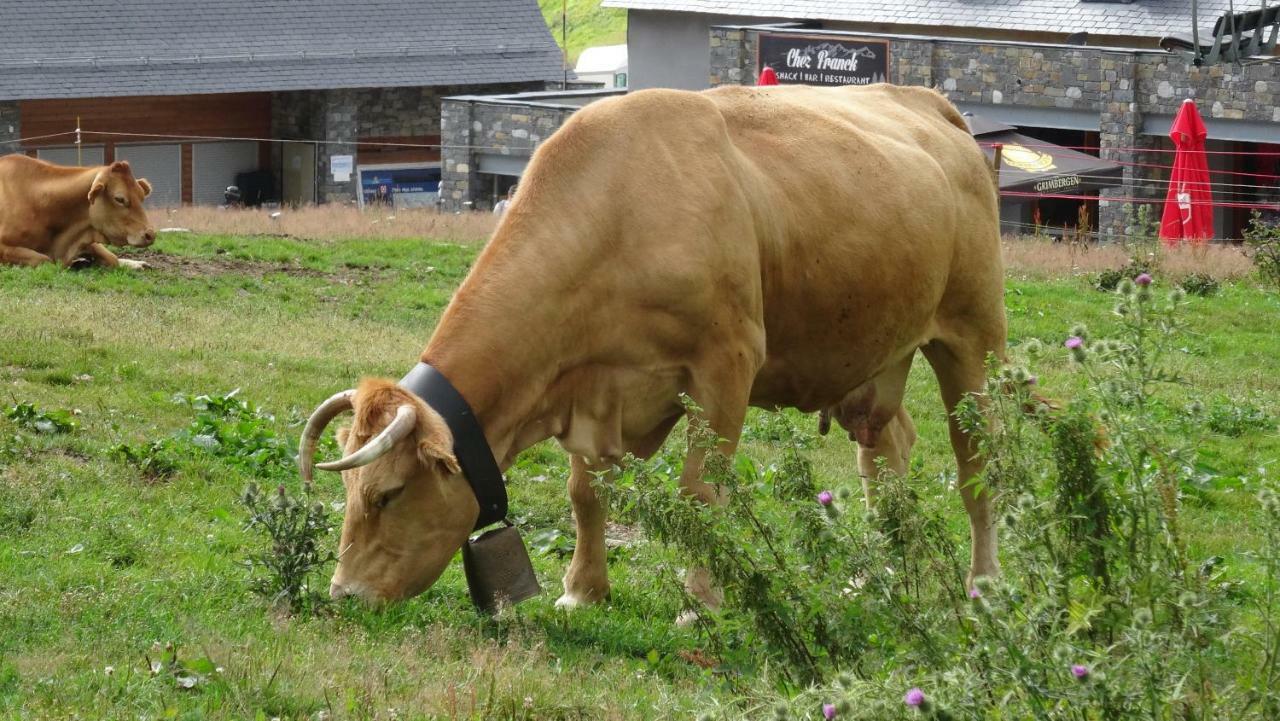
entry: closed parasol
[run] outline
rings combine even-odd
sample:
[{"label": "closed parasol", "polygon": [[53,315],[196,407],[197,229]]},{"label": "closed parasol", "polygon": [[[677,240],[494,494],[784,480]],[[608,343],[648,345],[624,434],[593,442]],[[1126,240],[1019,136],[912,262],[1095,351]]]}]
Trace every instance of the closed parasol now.
[{"label": "closed parasol", "polygon": [[1206,129],[1194,101],[1189,99],[1184,101],[1171,127],[1170,136],[1176,147],[1173,165],[1160,228],[1160,237],[1167,246],[1174,246],[1185,239],[1194,244],[1203,244],[1213,236],[1213,206],[1210,181],[1205,152]]}]

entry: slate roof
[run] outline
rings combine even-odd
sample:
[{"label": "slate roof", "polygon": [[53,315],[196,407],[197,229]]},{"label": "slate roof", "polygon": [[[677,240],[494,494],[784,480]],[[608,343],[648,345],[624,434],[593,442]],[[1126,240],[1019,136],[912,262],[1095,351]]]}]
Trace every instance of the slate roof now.
[{"label": "slate roof", "polygon": [[561,55],[534,0],[216,0],[210,3],[187,0],[42,0],[30,3],[0,0],[0,100],[372,87],[456,85],[562,79]]},{"label": "slate roof", "polygon": [[[1168,35],[1191,35],[1191,0],[1140,0],[1130,3],[1083,2],[1075,0],[605,0],[603,6],[649,10],[661,10],[758,17],[940,26],[1059,33],[1068,34],[1083,31],[1093,34],[1143,38],[1158,38]],[[1228,0],[1200,0],[1199,21],[1203,37],[1219,16],[1228,10]],[[1236,12],[1257,8],[1257,4],[1244,0],[1236,3]]]}]

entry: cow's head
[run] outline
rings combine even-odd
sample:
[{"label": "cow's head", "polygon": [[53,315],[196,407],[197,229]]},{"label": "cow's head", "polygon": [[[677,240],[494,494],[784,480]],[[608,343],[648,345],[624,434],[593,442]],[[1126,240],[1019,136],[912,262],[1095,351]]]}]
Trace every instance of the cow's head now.
[{"label": "cow's head", "polygon": [[315,465],[322,470],[341,471],[346,494],[345,517],[340,540],[338,564],[332,580],[331,595],[336,598],[351,595],[371,602],[409,598],[431,586],[466,541],[479,515],[479,505],[452,452],[453,437],[441,416],[413,394],[386,380],[365,380],[357,389],[345,391],[328,399],[312,415],[305,428],[299,450],[299,464],[304,479],[309,480],[318,440],[326,425],[338,414],[351,409],[355,415],[352,425],[339,429],[337,437],[346,454],[341,460]]},{"label": "cow's head", "polygon": [[149,246],[154,242],[156,235],[142,206],[145,198],[150,195],[152,188],[146,179],[134,179],[129,163],[118,161],[101,169],[95,177],[88,193],[91,225],[111,244],[141,247]]}]

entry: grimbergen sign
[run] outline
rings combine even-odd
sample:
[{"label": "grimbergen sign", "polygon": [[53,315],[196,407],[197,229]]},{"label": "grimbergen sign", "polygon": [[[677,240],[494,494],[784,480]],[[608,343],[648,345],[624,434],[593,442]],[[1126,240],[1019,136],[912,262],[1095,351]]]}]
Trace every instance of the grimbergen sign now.
[{"label": "grimbergen sign", "polygon": [[771,67],[777,75],[779,84],[838,85],[867,85],[886,81],[889,58],[888,41],[868,40],[835,36],[802,36],[798,35],[761,33],[758,39],[758,72],[766,66]]}]

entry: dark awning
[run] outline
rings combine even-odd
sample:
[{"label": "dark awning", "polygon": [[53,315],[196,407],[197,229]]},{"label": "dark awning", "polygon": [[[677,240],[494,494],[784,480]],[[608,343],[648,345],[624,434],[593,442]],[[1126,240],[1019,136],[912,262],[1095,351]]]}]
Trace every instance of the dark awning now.
[{"label": "dark awning", "polygon": [[1122,185],[1123,167],[1116,163],[1017,133],[1014,127],[967,113],[965,117],[972,132],[989,159],[994,157],[996,144],[1002,145],[999,189],[1004,192],[1056,195],[1075,195]]}]

